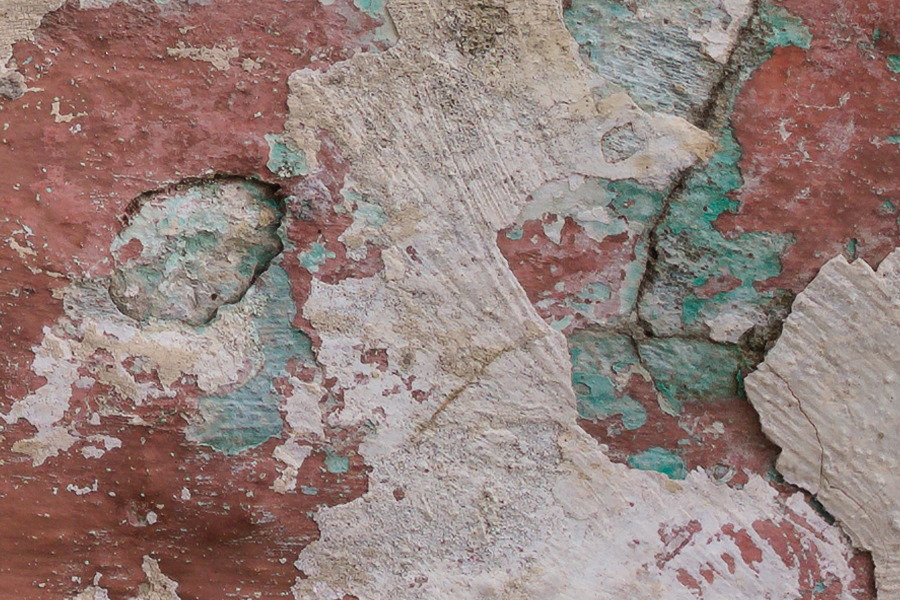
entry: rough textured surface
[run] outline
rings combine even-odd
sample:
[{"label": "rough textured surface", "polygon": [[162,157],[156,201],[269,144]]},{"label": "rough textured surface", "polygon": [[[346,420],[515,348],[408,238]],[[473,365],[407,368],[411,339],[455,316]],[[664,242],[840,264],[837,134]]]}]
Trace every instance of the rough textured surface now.
[{"label": "rough textured surface", "polygon": [[[576,426],[564,343],[532,310],[491,243],[496,231],[513,221],[529,191],[572,172],[595,177],[630,178],[662,186],[692,151],[709,151],[705,137],[670,119],[659,121],[647,150],[612,169],[600,155],[577,152],[613,126],[644,117],[617,97],[593,100],[563,29],[554,2],[505,3],[506,26],[484,53],[468,53],[440,33],[444,17],[468,10],[467,2],[396,3],[392,12],[403,43],[379,56],[359,55],[322,75],[306,71],[293,75],[290,128],[311,164],[319,146],[312,133],[324,128],[350,159],[352,179],[387,213],[384,274],[372,278],[314,285],[304,310],[322,340],[318,360],[343,389],[344,407],[336,416],[345,428],[365,424],[370,429],[359,451],[372,467],[369,491],[357,501],[317,513],[323,537],[303,551],[297,564],[304,573],[294,590],[297,598],[377,597],[386,594],[397,598],[649,596],[664,588],[667,596],[730,595],[758,586],[757,596],[792,597],[802,576],[786,563],[771,562],[724,579],[701,576],[720,532],[749,529],[737,497],[751,497],[777,521],[785,517],[774,492],[755,476],[738,496],[699,473],[679,486],[613,465]],[[366,370],[342,349],[360,338],[368,348],[387,348],[388,374],[363,387],[357,383]],[[718,532],[697,540],[699,547],[679,568],[664,558],[668,529]],[[412,373],[429,383],[424,401],[396,384]],[[852,576],[849,570],[831,577],[849,595]],[[705,514],[714,521],[692,525],[683,514]],[[662,145],[668,151],[651,162],[645,156]],[[763,552],[767,543],[751,534],[749,544]],[[719,502],[707,502],[713,493],[726,495]],[[631,171],[630,164],[654,169]]]},{"label": "rough textured surface", "polygon": [[6,22],[16,73],[0,82],[0,526],[0,591],[20,599],[420,598],[608,597],[873,599],[872,565],[810,494],[784,481],[773,466],[779,449],[764,437],[742,382],[776,339],[793,297],[838,250],[876,262],[896,244],[895,177],[899,16],[887,0],[802,0],[642,2],[281,0],[190,2],[80,0],[52,10],[9,2]]},{"label": "rough textured surface", "polygon": [[12,58],[12,47],[14,43],[24,38],[30,37],[33,31],[37,28],[45,14],[60,7],[64,0],[7,0],[0,8],[0,52],[0,99],[18,99],[25,93],[24,79],[20,73],[16,72],[16,62]]},{"label": "rough textured surface", "polygon": [[764,429],[783,449],[777,465],[787,479],[814,493],[847,530],[856,545],[872,551],[875,561],[879,600],[900,598],[897,560],[900,553],[900,507],[897,500],[898,474],[900,459],[896,438],[898,426],[897,399],[900,364],[896,342],[900,333],[900,312],[897,300],[900,289],[900,251],[894,251],[881,264],[876,272],[861,259],[850,264],[842,255],[829,261],[794,303],[782,335],[761,366],[747,380],[748,395],[760,413]]},{"label": "rough textured surface", "polygon": [[117,262],[110,280],[110,294],[114,303],[125,314],[139,321],[151,319],[177,320],[194,325],[208,323],[221,305],[237,303],[256,277],[283,248],[276,231],[282,216],[278,201],[267,187],[249,181],[233,180],[214,180],[184,186],[138,199],[132,205],[134,213],[110,248]]}]

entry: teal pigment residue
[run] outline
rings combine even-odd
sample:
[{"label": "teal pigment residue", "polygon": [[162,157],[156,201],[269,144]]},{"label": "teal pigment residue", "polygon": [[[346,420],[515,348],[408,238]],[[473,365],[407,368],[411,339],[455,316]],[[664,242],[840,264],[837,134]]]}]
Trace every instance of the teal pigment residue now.
[{"label": "teal pigment residue", "polygon": [[887,57],[887,64],[889,69],[894,73],[900,73],[900,55],[891,55]]},{"label": "teal pigment residue", "polygon": [[283,135],[269,134],[264,136],[270,148],[268,160],[266,166],[271,172],[281,177],[288,178],[307,175],[309,170],[306,158],[303,152],[295,148],[293,143]]},{"label": "teal pigment residue", "polygon": [[245,298],[245,302],[254,297],[262,297],[264,303],[252,318],[250,329],[256,331],[264,354],[264,364],[258,373],[241,387],[227,394],[200,398],[199,408],[203,421],[190,429],[188,438],[229,455],[234,455],[260,445],[271,438],[280,436],[284,427],[280,409],[280,396],[273,388],[274,379],[285,375],[288,360],[298,359],[310,365],[315,364],[310,338],[290,325],[296,313],[287,274],[279,265],[273,264],[258,280]]},{"label": "teal pigment residue", "polygon": [[812,42],[812,36],[808,28],[799,17],[793,15],[781,6],[763,4],[759,10],[759,16],[769,28],[770,32],[767,41],[767,47],[770,51],[777,47],[795,46],[804,49],[809,49]]},{"label": "teal pigment residue", "polygon": [[592,420],[602,420],[620,414],[624,428],[631,430],[639,428],[647,423],[647,413],[642,405],[623,391],[632,370],[639,362],[629,339],[625,336],[614,334],[600,336],[586,332],[577,332],[569,338],[573,383],[577,398],[577,408],[579,417]]},{"label": "teal pigment residue", "polygon": [[300,263],[304,268],[313,273],[318,272],[320,266],[328,260],[336,257],[336,253],[327,250],[323,243],[315,242],[311,244],[310,249],[299,256]]},{"label": "teal pigment residue", "polygon": [[653,447],[647,450],[628,458],[628,464],[633,468],[646,471],[654,471],[662,473],[673,479],[679,480],[687,478],[687,469],[683,460],[677,455],[663,448],[657,447]]},{"label": "teal pigment residue", "polygon": [[664,397],[668,405],[676,414],[680,413],[685,402],[725,400],[739,396],[741,392],[740,368],[742,361],[740,349],[732,345],[720,344],[687,338],[658,338],[644,341],[639,346],[644,365],[652,376],[657,389]]},{"label": "teal pigment residue", "polygon": [[[657,230],[657,242],[660,258],[657,265],[658,275],[642,303],[641,312],[657,333],[665,335],[690,334],[703,334],[702,323],[719,315],[736,309],[766,313],[781,299],[779,292],[759,292],[754,284],[781,274],[781,254],[792,241],[792,236],[762,232],[748,232],[727,239],[713,226],[717,218],[725,212],[736,212],[739,204],[728,196],[744,183],[738,166],[741,156],[741,150],[730,129],[725,129],[720,142],[721,150],[714,155],[705,168],[693,172],[686,180],[683,192],[672,201],[669,212]],[[698,296],[694,290],[721,276],[728,276],[737,282],[733,288],[708,297]]]},{"label": "teal pigment residue", "polygon": [[324,462],[326,470],[330,473],[335,474],[343,474],[349,472],[350,462],[348,458],[333,453],[327,450],[325,460]]},{"label": "teal pigment residue", "polygon": [[354,6],[372,18],[378,18],[383,16],[385,7],[385,0],[354,0]]}]

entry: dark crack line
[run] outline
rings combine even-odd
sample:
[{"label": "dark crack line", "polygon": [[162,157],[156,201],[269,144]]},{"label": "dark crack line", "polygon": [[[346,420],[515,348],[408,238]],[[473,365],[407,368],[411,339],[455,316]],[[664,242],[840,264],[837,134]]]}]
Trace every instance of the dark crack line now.
[{"label": "dark crack line", "polygon": [[490,367],[499,359],[509,353],[518,349],[543,336],[544,335],[526,335],[514,342],[495,351],[484,360],[478,361],[480,365],[472,375],[462,384],[451,390],[443,401],[427,420],[417,425],[416,432],[411,441],[416,442],[420,436],[433,427],[440,416],[467,390],[478,383]]},{"label": "dark crack line", "polygon": [[770,367],[769,372],[782,382],[797,404],[798,409],[813,429],[819,449],[819,480],[817,484],[818,491],[813,495],[817,495],[822,488],[824,483],[833,488],[825,475],[824,466],[825,453],[821,435],[816,424],[811,418],[805,410],[802,402],[792,389],[786,378]]},{"label": "dark crack line", "polygon": [[[787,390],[797,403],[798,410],[809,423],[813,429],[819,448],[820,453],[819,464],[819,474],[818,491],[812,495],[818,498],[821,494],[823,487],[839,493],[852,503],[856,507],[856,511],[844,519],[840,518],[836,518],[836,520],[849,536],[849,531],[846,531],[846,521],[858,514],[868,514],[864,506],[856,499],[841,488],[834,484],[825,471],[824,465],[825,457],[825,451],[820,432],[816,424],[811,418],[803,406],[803,403],[793,390],[784,376],[769,367],[769,372],[782,382]],[[861,549],[871,551],[870,547]],[[853,535],[849,537],[853,540]]]},{"label": "dark crack line", "polygon": [[[754,71],[761,63],[755,64],[753,49],[758,42],[755,35],[758,26],[759,12],[759,0],[753,0],[751,12],[738,34],[733,48],[719,78],[711,88],[709,96],[699,112],[694,124],[711,135],[720,135],[730,115],[722,110],[734,101],[744,82],[744,78]],[[637,325],[646,337],[655,337],[652,326],[641,314],[641,309],[645,296],[655,280],[659,255],[660,237],[659,230],[668,217],[673,203],[682,196],[689,180],[694,173],[706,168],[708,162],[693,165],[681,171],[663,200],[661,209],[647,227],[647,257],[633,310]]]}]

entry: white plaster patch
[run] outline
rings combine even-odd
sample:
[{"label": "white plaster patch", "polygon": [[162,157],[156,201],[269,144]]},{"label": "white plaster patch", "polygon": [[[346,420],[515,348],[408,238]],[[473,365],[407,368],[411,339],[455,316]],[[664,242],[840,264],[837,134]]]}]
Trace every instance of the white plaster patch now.
[{"label": "white plaster patch", "polygon": [[145,575],[147,581],[141,585],[138,595],[130,600],[181,600],[177,593],[178,583],[164,575],[160,569],[158,561],[148,556],[143,556],[142,569]]},{"label": "white plaster patch", "polygon": [[167,48],[167,53],[170,57],[181,58],[209,63],[216,69],[220,71],[227,71],[231,66],[231,61],[239,58],[239,47],[233,47],[216,46],[210,47],[195,47],[187,45],[182,41],[178,41],[174,47]]},{"label": "white plaster patch", "polygon": [[324,438],[322,416],[319,406],[319,402],[328,392],[317,382],[305,382],[291,376],[290,381],[292,392],[286,396],[284,409],[286,414],[286,420],[295,436],[318,438]]},{"label": "white plaster patch", "polygon": [[[306,575],[293,588],[297,600],[337,600],[350,593],[362,600],[592,598],[746,598],[795,599],[813,560],[817,575],[841,582],[841,598],[849,600],[852,577],[846,541],[797,495],[785,500],[761,478],[753,475],[742,491],[715,484],[700,470],[681,483],[612,463],[577,423],[565,338],[540,320],[496,246],[496,232],[514,222],[529,194],[549,181],[567,181],[570,176],[629,178],[661,187],[713,147],[709,137],[680,118],[641,113],[626,95],[597,95],[600,84],[583,67],[554,0],[508,0],[499,11],[483,11],[487,4],[456,0],[397,0],[390,5],[402,42],[380,55],[359,54],[325,72],[301,71],[292,75],[288,129],[313,165],[317,148],[312,132],[325,128],[350,164],[353,181],[387,214],[384,274],[330,284],[315,280],[303,311],[322,338],[317,358],[343,395],[344,407],[329,416],[329,426],[369,431],[359,451],[371,469],[368,492],[360,499],[316,513],[322,537],[302,551],[296,565]],[[615,164],[606,163],[598,149],[603,133],[634,119],[644,119],[653,133],[643,150]],[[467,19],[496,38],[481,41],[482,52],[463,54],[453,24]],[[791,559],[759,523],[789,524],[806,555]],[[360,349],[384,349],[388,366],[376,376],[371,364],[360,360]],[[744,561],[734,532],[745,534],[762,558]]]},{"label": "white plaster patch", "polygon": [[78,496],[85,495],[99,490],[98,486],[98,482],[96,479],[91,486],[86,486],[80,487],[75,484],[67,484],[66,490]]},{"label": "white plaster patch", "polygon": [[8,64],[12,55],[12,45],[16,42],[23,39],[31,39],[33,31],[38,28],[44,15],[58,8],[63,4],[63,0],[1,0],[0,7],[2,14],[0,21],[0,78],[9,77],[16,74],[12,73],[14,66]]},{"label": "white plaster patch", "polygon": [[900,250],[893,251],[875,272],[863,259],[850,263],[841,255],[824,265],[814,280],[797,296],[780,338],[757,371],[746,378],[748,398],[759,411],[764,432],[783,449],[777,464],[786,479],[813,492],[838,520],[857,546],[871,551],[875,562],[879,600],[900,599],[900,446],[897,439],[900,418]]},{"label": "white plaster patch", "polygon": [[737,43],[741,28],[745,25],[753,10],[753,3],[749,0],[718,0],[712,3],[725,12],[728,18],[715,19],[707,23],[705,29],[692,29],[689,34],[690,39],[701,43],[704,50],[712,59],[721,64],[726,64]]},{"label": "white plaster patch", "polygon": [[96,586],[91,586],[68,600],[110,600],[108,594],[107,590]]},{"label": "white plaster patch", "polygon": [[[45,384],[23,399],[16,402],[3,418],[9,424],[25,419],[38,430],[35,436],[15,443],[12,450],[31,456],[36,467],[53,456],[72,447],[79,439],[77,433],[59,425],[68,409],[73,387],[82,380],[79,370],[97,350],[102,350],[113,357],[92,373],[94,380],[111,386],[136,406],[154,398],[175,396],[173,385],[186,374],[195,377],[198,388],[210,395],[249,380],[259,371],[264,362],[256,331],[247,325],[266,304],[252,287],[239,304],[222,306],[215,321],[201,329],[175,322],[142,325],[118,311],[107,293],[105,280],[89,280],[67,287],[64,293],[65,316],[52,327],[46,329],[32,365],[33,373],[48,380]],[[126,365],[128,360],[138,358],[130,367],[157,373],[160,384],[138,381]],[[120,446],[120,440],[87,438],[91,442],[102,442],[104,452]],[[94,444],[95,450],[87,450],[86,456],[95,457],[101,449]],[[120,409],[109,407],[116,415]]]},{"label": "white plaster patch", "polygon": [[750,318],[745,314],[733,312],[723,312],[708,320],[704,321],[706,325],[710,328],[710,338],[714,341],[725,343],[736,343],[740,340],[741,336],[755,325],[756,321]]},{"label": "white plaster patch", "polygon": [[311,446],[300,445],[291,440],[275,448],[272,456],[286,465],[271,487],[275,492],[285,494],[296,490],[298,472],[306,458],[311,454],[312,450]]}]

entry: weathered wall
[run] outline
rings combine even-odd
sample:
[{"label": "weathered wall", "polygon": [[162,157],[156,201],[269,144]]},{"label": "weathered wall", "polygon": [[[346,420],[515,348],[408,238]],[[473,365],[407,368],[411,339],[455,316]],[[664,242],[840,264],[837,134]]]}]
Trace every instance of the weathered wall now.
[{"label": "weathered wall", "polygon": [[303,0],[32,3],[0,0],[0,378],[0,598],[155,599],[684,598],[875,599],[898,598],[896,474],[896,257],[900,204],[900,13],[891,0],[689,0],[425,0]]}]

